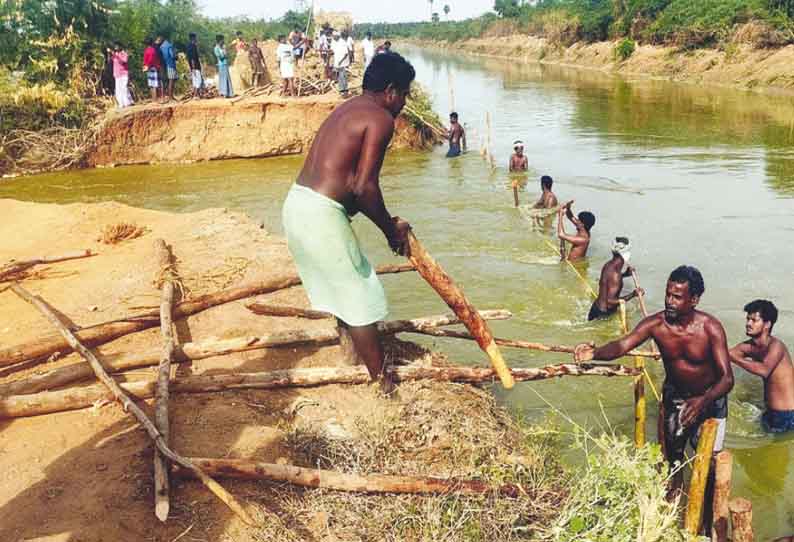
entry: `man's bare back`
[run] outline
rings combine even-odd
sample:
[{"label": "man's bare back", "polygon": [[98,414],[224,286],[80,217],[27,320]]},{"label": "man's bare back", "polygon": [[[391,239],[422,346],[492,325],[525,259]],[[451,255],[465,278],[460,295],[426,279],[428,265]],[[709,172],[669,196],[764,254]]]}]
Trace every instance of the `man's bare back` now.
[{"label": "man's bare back", "polygon": [[734,353],[741,353],[744,358],[748,358],[752,361],[740,364],[743,368],[763,378],[764,382],[765,401],[768,408],[779,411],[794,411],[794,364],[786,345],[776,337],[771,337],[768,345],[755,345],[751,339],[741,344],[731,350],[732,358]]}]

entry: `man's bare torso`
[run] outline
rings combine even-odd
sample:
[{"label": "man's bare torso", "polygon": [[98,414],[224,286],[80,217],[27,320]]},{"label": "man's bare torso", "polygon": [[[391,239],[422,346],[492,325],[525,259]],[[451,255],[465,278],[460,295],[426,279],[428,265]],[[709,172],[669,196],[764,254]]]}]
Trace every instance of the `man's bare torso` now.
[{"label": "man's bare torso", "polygon": [[764,346],[757,345],[750,341],[744,343],[743,353],[748,357],[758,362],[763,362],[769,351],[774,346],[783,349],[783,357],[772,372],[764,380],[765,402],[770,409],[781,411],[794,410],[794,366],[789,352],[784,343],[775,337],[771,337],[768,345]]},{"label": "man's bare torso", "polygon": [[526,171],[528,168],[528,160],[526,155],[519,156],[516,154],[511,155],[510,171]]},{"label": "man's bare torso", "polygon": [[464,133],[464,129],[460,123],[457,122],[451,125],[449,136],[449,139],[452,144],[459,144],[462,138]]},{"label": "man's bare torso", "polygon": [[623,289],[624,283],[622,271],[622,261],[618,264],[610,259],[602,268],[599,284],[599,290],[598,297],[596,301],[597,306],[603,311],[609,310],[607,299],[614,299],[618,298]]}]

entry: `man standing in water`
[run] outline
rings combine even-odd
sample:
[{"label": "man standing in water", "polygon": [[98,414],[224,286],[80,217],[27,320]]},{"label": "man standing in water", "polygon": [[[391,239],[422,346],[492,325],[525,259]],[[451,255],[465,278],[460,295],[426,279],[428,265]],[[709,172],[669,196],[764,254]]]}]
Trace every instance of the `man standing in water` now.
[{"label": "man standing in water", "polygon": [[[576,345],[574,357],[578,363],[594,360],[615,360],[652,338],[659,348],[664,364],[666,376],[663,388],[663,406],[662,410],[664,450],[670,465],[683,461],[687,440],[696,448],[701,426],[707,418],[716,418],[719,424],[714,449],[715,453],[722,449],[725,435],[727,415],[727,394],[731,391],[734,382],[724,328],[717,318],[696,309],[705,288],[701,273],[694,267],[680,266],[671,273],[666,286],[665,309],[642,320],[628,335],[596,349],[592,343]],[[674,473],[671,495],[680,490],[683,482],[683,472],[679,469]],[[713,489],[713,468],[709,486]],[[711,503],[710,490],[705,503]],[[704,525],[710,525],[710,521],[704,521]]]},{"label": "man standing in water", "polygon": [[[379,184],[379,177],[385,154],[393,135],[395,120],[404,106],[415,76],[414,68],[401,56],[392,54],[375,57],[364,75],[363,94],[337,107],[319,129],[297,181],[291,188],[285,201],[282,214],[288,245],[313,308],[333,313],[349,331],[357,354],[365,363],[373,380],[384,375],[384,356],[377,325],[388,313],[384,290],[374,270],[362,252],[349,218],[360,211],[379,227],[394,252],[403,255],[407,249],[408,223],[387,212]],[[385,377],[381,382],[384,390],[389,392],[391,384]]]},{"label": "man standing in water", "polygon": [[762,378],[764,382],[764,392],[766,408],[761,420],[762,426],[767,432],[778,433],[794,431],[794,365],[785,344],[771,334],[777,320],[778,310],[772,302],[765,300],[756,300],[744,306],[746,314],[746,334],[750,339],[733,347],[730,351],[731,361],[749,372]]},{"label": "man standing in water", "polygon": [[[572,212],[571,207],[574,202],[571,200],[560,208],[558,212],[557,231],[559,239],[571,243],[572,247],[568,252],[567,259],[570,261],[578,260],[586,257],[590,242],[591,237],[590,232],[596,221],[595,216],[588,211],[581,212],[575,217]],[[563,214],[575,225],[577,231],[575,235],[569,235],[565,232],[563,224]],[[561,254],[564,260],[566,258]]]},{"label": "man standing in water", "polygon": [[625,237],[616,237],[612,249],[613,256],[602,268],[599,283],[599,291],[597,299],[592,304],[588,317],[588,321],[612,315],[618,308],[621,301],[628,301],[645,292],[637,288],[629,294],[620,297],[624,283],[623,278],[631,276],[633,269],[629,264],[623,272],[623,265],[628,263],[631,255],[629,239]]},{"label": "man standing in water", "polygon": [[447,137],[449,140],[449,149],[446,157],[448,158],[460,156],[461,153],[467,150],[465,130],[458,121],[458,115],[455,111],[450,114],[450,127],[447,131]]},{"label": "man standing in water", "polygon": [[518,140],[514,142],[514,154],[510,157],[509,170],[511,172],[526,172],[528,169],[528,158],[523,154],[524,146],[522,141]]},{"label": "man standing in water", "polygon": [[558,201],[556,195],[552,192],[553,181],[552,177],[545,175],[541,177],[541,186],[542,192],[538,201],[532,206],[537,209],[552,209],[558,205]]}]

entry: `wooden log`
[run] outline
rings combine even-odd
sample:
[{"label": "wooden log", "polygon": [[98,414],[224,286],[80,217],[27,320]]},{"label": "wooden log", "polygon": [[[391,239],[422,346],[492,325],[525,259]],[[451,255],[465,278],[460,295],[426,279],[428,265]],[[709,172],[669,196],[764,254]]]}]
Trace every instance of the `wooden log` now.
[{"label": "wooden log", "polygon": [[516,208],[519,207],[518,183],[518,181],[517,180],[513,180],[512,183],[512,188],[514,199],[514,205]]},{"label": "wooden log", "polygon": [[754,535],[752,525],[752,504],[749,500],[742,498],[735,498],[730,500],[729,505],[732,527],[732,538],[733,542],[754,542]]},{"label": "wooden log", "polygon": [[281,317],[296,317],[310,319],[320,319],[333,318],[334,316],[328,312],[305,309],[294,307],[271,305],[257,302],[253,302],[245,305],[248,310],[258,315]]},{"label": "wooden log", "polygon": [[481,349],[486,352],[498,374],[503,387],[509,389],[513,387],[514,381],[488,326],[460,289],[438,263],[437,264],[411,231],[408,236],[409,248],[409,259],[420,274],[435,290],[460,319],[469,331],[476,339]]},{"label": "wooden log", "polygon": [[80,353],[89,363],[99,379],[104,385],[115,400],[122,404],[125,412],[131,412],[142,426],[146,429],[158,450],[167,458],[192,472],[214,494],[246,523],[254,526],[254,520],[242,506],[237,499],[188,460],[172,451],[157,428],[147,416],[125,393],[119,385],[107,374],[99,361],[90,350],[85,347],[66,326],[49,306],[39,298],[33,296],[19,285],[13,285],[12,290],[23,299],[38,309],[62,334],[74,350]]},{"label": "wooden log", "polygon": [[[541,343],[519,340],[515,340],[500,338],[493,338],[497,345],[502,346],[547,352],[564,353],[574,353],[574,347],[561,345],[548,345]],[[456,338],[467,340],[476,340],[470,333],[461,331],[440,329],[434,328],[419,329],[406,331],[410,333],[415,333],[438,337]],[[632,350],[625,355],[630,356],[639,356],[655,358],[660,358],[658,353],[642,350]]]},{"label": "wooden log", "polygon": [[[634,433],[635,448],[642,448],[646,442],[646,400],[645,396],[643,375],[641,372],[638,377],[635,377],[634,386],[634,416],[635,420]],[[619,312],[622,332],[625,336],[629,331],[626,309],[626,302],[620,299]],[[639,357],[635,357],[635,368],[641,371],[644,369],[644,360]]]},{"label": "wooden log", "polygon": [[335,471],[259,462],[245,459],[225,459],[191,458],[194,463],[213,476],[228,478],[277,482],[312,488],[321,488],[338,491],[366,493],[415,494],[456,494],[471,495],[494,494],[514,498],[526,493],[526,489],[514,484],[506,484],[495,486],[479,480],[373,474],[366,476],[342,473]]},{"label": "wooden log", "polygon": [[714,444],[717,435],[718,421],[712,418],[705,421],[701,427],[695,459],[693,464],[685,520],[685,530],[693,536],[699,534],[705,504],[704,499],[712,459]]},{"label": "wooden log", "polygon": [[[179,320],[216,306],[246,298],[295,286],[301,283],[298,276],[286,275],[281,277],[251,283],[195,298],[178,304],[173,311],[174,321]],[[81,329],[76,332],[77,339],[86,346],[95,346],[106,343],[128,334],[159,326],[159,309],[154,309],[121,319],[102,323]],[[74,351],[68,342],[59,336],[45,336],[23,344],[0,350],[0,367],[11,366],[25,361],[39,359],[40,363],[56,352],[63,354]],[[375,271],[379,274],[401,273],[414,270],[410,264],[380,266]]]},{"label": "wooden log", "polygon": [[[281,370],[257,373],[246,373],[199,376],[171,379],[170,393],[198,393],[228,391],[239,389],[274,389],[298,387],[311,387],[334,384],[366,384],[372,381],[365,366],[354,367],[308,368]],[[89,386],[25,395],[0,398],[0,418],[26,417],[86,408],[98,402],[113,399],[113,395],[100,385]],[[395,381],[431,380],[479,384],[492,382],[497,378],[493,368],[463,367],[432,367],[398,366],[387,369]],[[511,369],[514,380],[523,381],[542,380],[566,376],[630,377],[636,375],[636,369],[616,365],[572,364],[560,364],[537,368]],[[124,392],[138,399],[152,398],[157,384],[154,379],[119,384]]]},{"label": "wooden log", "polygon": [[64,254],[59,256],[46,256],[29,260],[19,261],[11,261],[0,268],[0,281],[6,280],[37,265],[48,264],[94,256],[97,254],[88,249]]},{"label": "wooden log", "polygon": [[[177,345],[174,362],[179,363],[242,352],[270,348],[308,346],[323,346],[335,343],[340,339],[336,329],[321,329],[319,330],[292,330],[267,334],[260,336],[246,336],[224,339],[211,338],[200,342]],[[89,365],[83,362],[77,362],[48,372],[5,384],[0,384],[0,397],[29,394],[59,387],[94,377],[94,373]],[[161,352],[159,348],[110,356],[103,359],[107,371],[114,373],[155,365],[159,363]],[[387,321],[379,323],[380,334],[391,334],[428,329],[432,326],[456,325],[461,322],[453,315],[440,315],[408,320]],[[479,313],[486,320],[508,319],[513,315],[507,310],[487,310]]]},{"label": "wooden log", "polygon": [[[173,261],[171,250],[161,238],[155,241],[155,250],[157,255],[159,271],[158,278],[162,280],[162,292],[160,310],[160,319],[161,335],[163,340],[162,353],[159,363],[155,407],[155,424],[165,443],[170,445],[170,428],[168,407],[171,364],[175,357],[176,347],[176,342],[173,331],[172,311],[174,302],[175,286],[172,275],[173,271]],[[162,523],[167,520],[170,509],[170,494],[169,471],[167,461],[156,448],[154,458],[155,515]]]},{"label": "wooden log", "polygon": [[729,512],[729,506],[732,477],[732,455],[728,450],[723,450],[717,454],[715,464],[715,486],[713,504],[712,540],[716,542],[727,542],[728,538]]}]

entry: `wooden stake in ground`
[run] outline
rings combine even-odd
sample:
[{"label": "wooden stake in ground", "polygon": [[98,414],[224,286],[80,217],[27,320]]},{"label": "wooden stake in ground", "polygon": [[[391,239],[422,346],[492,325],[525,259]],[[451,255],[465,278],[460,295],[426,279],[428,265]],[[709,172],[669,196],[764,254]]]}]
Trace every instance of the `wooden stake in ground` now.
[{"label": "wooden stake in ground", "polygon": [[12,261],[0,268],[0,281],[12,279],[17,275],[37,265],[56,263],[64,261],[89,257],[97,255],[90,250],[85,250],[77,251],[58,256],[49,256],[23,261]]},{"label": "wooden stake in ground", "polygon": [[[646,423],[646,401],[644,391],[644,384],[643,375],[641,374],[635,379],[634,386],[634,412],[635,422],[634,435],[635,447],[640,448],[644,446],[646,442],[646,433],[645,429]],[[626,310],[626,302],[621,299],[619,305],[619,311],[621,326],[623,334],[629,333]],[[644,360],[639,357],[635,357],[635,367],[641,370],[644,368]]]},{"label": "wooden stake in ground", "polygon": [[512,183],[512,187],[514,199],[514,205],[516,208],[519,207],[518,183],[518,181],[517,180],[513,180]]},{"label": "wooden stake in ground", "polygon": [[729,505],[732,526],[733,542],[754,542],[754,537],[752,523],[752,505],[749,500],[742,498],[735,498],[730,500]]},{"label": "wooden stake in ground", "polygon": [[188,460],[172,451],[150,419],[146,415],[125,393],[121,388],[106,372],[93,353],[83,346],[49,306],[39,298],[33,296],[18,284],[12,286],[12,290],[23,299],[35,307],[58,329],[74,350],[80,353],[92,367],[98,378],[110,391],[116,400],[120,402],[126,411],[132,413],[149,434],[158,450],[167,458],[190,471],[214,494],[246,523],[254,526],[254,520],[242,506],[237,499]]},{"label": "wooden stake in ground", "polygon": [[712,539],[715,542],[727,542],[729,519],[729,506],[732,476],[732,455],[728,450],[723,450],[716,455],[715,470],[715,486],[713,502]]},{"label": "wooden stake in ground", "polygon": [[412,232],[409,232],[409,259],[420,274],[435,290],[460,319],[469,331],[476,339],[479,345],[488,355],[494,368],[498,374],[503,386],[507,389],[513,388],[514,381],[488,326],[460,289],[438,263],[428,253]]},{"label": "wooden stake in ground", "polygon": [[516,497],[527,492],[524,488],[514,484],[506,484],[494,487],[480,480],[450,479],[426,477],[371,474],[366,476],[342,473],[334,471],[258,462],[244,459],[225,459],[191,458],[192,462],[207,472],[215,476],[251,480],[261,480],[286,483],[303,487],[322,488],[339,491],[370,493],[413,494],[465,494],[469,495],[496,494],[509,497]]},{"label": "wooden stake in ground", "polygon": [[709,418],[702,424],[698,442],[696,456],[693,464],[685,520],[685,530],[693,536],[698,534],[702,522],[703,514],[705,492],[709,474],[714,445],[717,435],[718,423],[717,419]]},{"label": "wooden stake in ground", "polygon": [[[297,275],[288,275],[247,284],[198,297],[179,303],[172,313],[175,321],[195,314],[212,307],[254,296],[272,292],[298,285],[302,282]],[[160,322],[158,308],[121,319],[94,325],[77,331],[76,336],[80,342],[88,346],[95,346],[109,342],[125,335],[158,326]],[[38,359],[43,363],[48,357],[57,352],[64,354],[74,351],[67,340],[60,336],[39,337],[32,341],[0,350],[0,367],[10,366],[26,361]],[[410,264],[379,266],[376,270],[377,274],[401,273],[415,270]]]},{"label": "wooden stake in ground", "polygon": [[[258,373],[235,373],[172,379],[170,386],[170,393],[200,393],[226,391],[238,389],[275,389],[318,386],[336,384],[371,384],[368,370],[362,366],[348,367],[290,369]],[[0,400],[0,418],[25,417],[86,408],[104,400],[113,400],[114,395],[101,385],[82,387],[28,395],[7,397]],[[388,368],[395,381],[430,380],[467,383],[492,383],[498,376],[493,368],[449,366],[438,367],[399,366]],[[511,369],[512,377],[518,381],[535,381],[570,376],[631,377],[637,374],[635,369],[617,365],[571,364],[560,364],[537,368]],[[122,390],[138,399],[146,399],[155,395],[156,379],[119,384]]]},{"label": "wooden stake in ground", "polygon": [[[155,406],[155,424],[165,443],[170,445],[170,434],[169,411],[168,407],[171,364],[174,359],[176,350],[176,341],[174,336],[172,314],[175,290],[173,259],[170,249],[162,239],[157,239],[155,243],[159,271],[155,281],[162,284],[162,293],[160,311],[161,334],[163,341],[162,353],[159,365]],[[167,520],[170,509],[170,491],[168,462],[155,448],[154,459],[155,515],[163,522]]]}]

